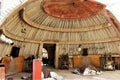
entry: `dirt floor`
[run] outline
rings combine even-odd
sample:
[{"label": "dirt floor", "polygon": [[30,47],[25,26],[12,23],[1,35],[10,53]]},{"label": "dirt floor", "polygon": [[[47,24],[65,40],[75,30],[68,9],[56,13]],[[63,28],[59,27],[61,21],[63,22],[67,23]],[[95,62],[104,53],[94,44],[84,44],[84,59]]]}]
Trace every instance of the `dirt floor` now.
[{"label": "dirt floor", "polygon": [[[91,76],[85,76],[81,74],[77,75],[79,74],[74,74],[71,72],[75,69],[64,70],[56,69],[52,69],[50,70],[56,72],[56,73],[64,78],[63,80],[119,80],[120,78],[120,70],[110,71],[103,71],[103,73],[99,75]],[[19,73],[11,75],[6,76],[6,80],[8,80],[8,78],[13,78],[13,80],[24,80],[20,78],[24,76],[28,77],[32,74],[30,73],[22,72],[20,73]]]}]

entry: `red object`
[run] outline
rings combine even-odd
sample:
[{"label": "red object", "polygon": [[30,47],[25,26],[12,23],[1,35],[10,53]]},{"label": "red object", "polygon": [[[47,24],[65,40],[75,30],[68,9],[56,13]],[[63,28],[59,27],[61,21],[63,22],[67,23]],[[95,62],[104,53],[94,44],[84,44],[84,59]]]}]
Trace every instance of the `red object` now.
[{"label": "red object", "polygon": [[42,65],[40,64],[42,64],[41,60],[37,59],[34,59],[33,62],[33,78],[32,76],[33,79],[31,80],[42,80]]},{"label": "red object", "polygon": [[0,80],[5,80],[5,68],[3,64],[0,64]]}]

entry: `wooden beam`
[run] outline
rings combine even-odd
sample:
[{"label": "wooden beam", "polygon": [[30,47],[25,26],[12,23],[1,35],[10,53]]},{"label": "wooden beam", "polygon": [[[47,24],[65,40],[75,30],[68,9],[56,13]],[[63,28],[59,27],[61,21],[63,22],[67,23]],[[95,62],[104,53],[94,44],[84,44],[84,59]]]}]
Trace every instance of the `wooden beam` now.
[{"label": "wooden beam", "polygon": [[42,61],[42,55],[43,43],[40,43],[39,52],[38,56],[41,61]]},{"label": "wooden beam", "polygon": [[56,43],[56,47],[55,56],[55,62],[54,60],[55,64],[55,68],[58,68],[59,60],[58,61],[59,57],[59,43]]},{"label": "wooden beam", "polygon": [[99,40],[94,40],[80,41],[61,41],[47,40],[41,40],[43,41],[39,40],[29,39],[24,39],[23,37],[17,36],[13,34],[10,33],[4,29],[3,28],[3,33],[10,38],[11,38],[18,41],[28,42],[33,43],[42,43],[40,42],[45,43],[58,43],[59,41],[59,44],[88,44],[101,43],[110,42],[119,41],[120,39],[120,38],[114,37],[115,38],[110,38]]},{"label": "wooden beam", "polygon": [[[21,16],[24,21],[31,26],[39,29],[51,31],[62,32],[78,32],[89,31],[93,30],[100,29],[112,26],[108,23],[106,23],[96,26],[92,26],[81,28],[83,27],[77,28],[72,28],[74,29],[70,28],[56,28],[54,27],[41,25],[34,22],[26,17],[25,12],[25,10],[24,12],[22,8],[23,14]],[[64,27],[65,27],[65,26],[64,25]]]}]

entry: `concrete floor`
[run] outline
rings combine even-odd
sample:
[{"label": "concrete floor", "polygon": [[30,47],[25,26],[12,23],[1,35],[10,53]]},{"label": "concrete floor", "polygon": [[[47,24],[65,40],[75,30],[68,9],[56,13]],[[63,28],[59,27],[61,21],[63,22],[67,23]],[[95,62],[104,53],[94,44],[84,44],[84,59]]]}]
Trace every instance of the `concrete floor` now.
[{"label": "concrete floor", "polygon": [[[56,73],[64,78],[64,80],[120,80],[120,70],[110,71],[102,71],[104,72],[100,75],[92,76],[84,76],[81,74],[82,75],[74,74],[72,73],[73,69],[65,70],[52,69],[50,70],[56,72]],[[13,79],[14,80],[22,80],[21,77],[23,76],[27,76],[27,77],[31,75],[31,73],[27,73],[23,72],[22,73],[18,73],[13,75],[6,76],[6,80],[9,80],[7,79],[12,77]]]}]

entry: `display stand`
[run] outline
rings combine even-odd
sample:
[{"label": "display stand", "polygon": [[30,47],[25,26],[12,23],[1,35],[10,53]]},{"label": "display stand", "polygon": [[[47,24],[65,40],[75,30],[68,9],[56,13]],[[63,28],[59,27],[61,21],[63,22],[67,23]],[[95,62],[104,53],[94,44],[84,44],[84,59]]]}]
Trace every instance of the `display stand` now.
[{"label": "display stand", "polygon": [[34,59],[33,62],[33,78],[32,76],[33,79],[31,80],[42,80],[42,64],[41,60],[37,59]]},{"label": "display stand", "polygon": [[4,64],[0,64],[0,80],[5,80],[5,68]]}]

